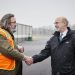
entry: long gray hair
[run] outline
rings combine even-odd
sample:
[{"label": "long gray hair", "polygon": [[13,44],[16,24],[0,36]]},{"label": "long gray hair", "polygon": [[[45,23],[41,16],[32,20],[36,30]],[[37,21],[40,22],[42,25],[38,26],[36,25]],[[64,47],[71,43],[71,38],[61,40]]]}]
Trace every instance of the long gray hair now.
[{"label": "long gray hair", "polygon": [[11,17],[14,17],[14,14],[9,13],[9,14],[4,15],[1,20],[2,26],[0,26],[4,28],[7,29],[8,25],[10,22]]}]

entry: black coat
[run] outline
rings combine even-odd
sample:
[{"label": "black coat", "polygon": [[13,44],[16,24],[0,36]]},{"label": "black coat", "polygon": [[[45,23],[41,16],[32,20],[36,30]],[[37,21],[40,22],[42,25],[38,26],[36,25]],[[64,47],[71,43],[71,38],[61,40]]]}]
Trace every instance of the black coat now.
[{"label": "black coat", "polygon": [[68,32],[66,36],[63,38],[61,42],[60,43],[59,36],[60,33],[56,31],[54,34],[55,35],[51,38],[50,39],[47,43],[45,47],[46,48],[42,50],[38,55],[34,55],[33,57],[34,63],[40,62],[45,59],[49,57],[50,56],[51,56],[51,60],[52,72],[54,73],[58,72],[63,73],[75,73],[75,31],[70,29],[71,28],[68,28]]}]

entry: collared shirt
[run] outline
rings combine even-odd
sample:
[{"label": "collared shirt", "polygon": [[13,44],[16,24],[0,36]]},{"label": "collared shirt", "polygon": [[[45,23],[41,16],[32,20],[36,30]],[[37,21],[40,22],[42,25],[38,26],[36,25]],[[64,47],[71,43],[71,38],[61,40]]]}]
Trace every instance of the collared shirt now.
[{"label": "collared shirt", "polygon": [[65,37],[68,31],[67,28],[64,32],[60,33],[60,37],[62,33],[63,34],[62,37],[63,39]]}]

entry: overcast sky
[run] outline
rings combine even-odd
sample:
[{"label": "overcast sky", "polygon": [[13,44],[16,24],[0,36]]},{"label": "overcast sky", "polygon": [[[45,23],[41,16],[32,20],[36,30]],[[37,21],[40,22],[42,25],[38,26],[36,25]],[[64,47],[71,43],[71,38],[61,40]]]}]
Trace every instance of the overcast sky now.
[{"label": "overcast sky", "polygon": [[27,24],[32,26],[35,27],[48,26],[53,27],[53,23],[56,17],[61,16],[66,16],[64,17],[68,18],[69,21],[71,25],[74,24],[75,24],[75,0],[0,0],[0,19],[4,14],[8,13],[12,13],[15,14],[17,22],[24,24]]}]

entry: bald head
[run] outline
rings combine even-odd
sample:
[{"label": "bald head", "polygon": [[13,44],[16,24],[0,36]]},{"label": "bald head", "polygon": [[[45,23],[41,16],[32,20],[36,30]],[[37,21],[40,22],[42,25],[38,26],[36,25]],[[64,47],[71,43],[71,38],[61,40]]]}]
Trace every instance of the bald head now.
[{"label": "bald head", "polygon": [[56,18],[54,23],[56,28],[57,28],[58,31],[63,32],[66,28],[67,30],[68,24],[68,20],[64,17],[58,17]]},{"label": "bald head", "polygon": [[61,22],[65,24],[67,26],[68,26],[68,22],[67,18],[63,17],[57,17],[55,21],[56,22]]}]

